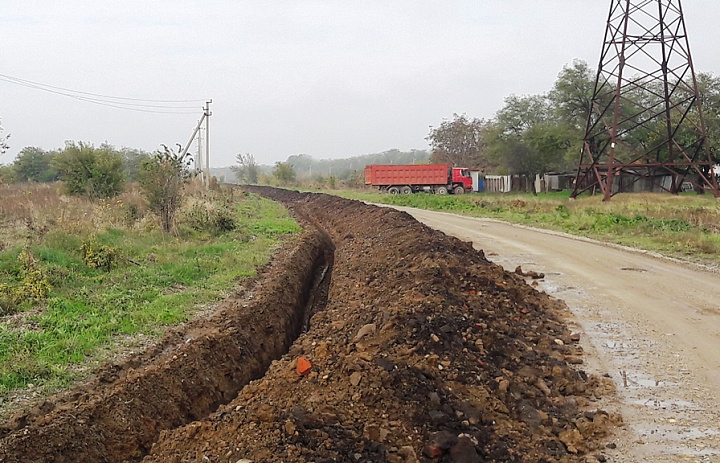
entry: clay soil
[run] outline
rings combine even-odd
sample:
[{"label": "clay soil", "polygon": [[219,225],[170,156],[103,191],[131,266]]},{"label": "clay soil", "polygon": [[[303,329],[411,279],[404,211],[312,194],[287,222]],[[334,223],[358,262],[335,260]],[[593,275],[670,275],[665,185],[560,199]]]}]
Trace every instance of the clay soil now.
[{"label": "clay soil", "polygon": [[[0,430],[0,461],[169,462],[376,462],[587,461],[597,450],[618,418],[593,406],[600,395],[613,393],[610,380],[585,375],[579,337],[569,331],[561,318],[568,313],[564,304],[533,289],[531,275],[505,272],[469,244],[428,228],[405,213],[320,194],[305,194],[269,188],[252,188],[254,192],[284,203],[308,231],[285,248],[254,282],[217,307],[214,315],[169,334],[159,345],[118,365],[111,365],[90,382],[18,414]],[[299,374],[299,358],[308,359],[312,368]]]}]

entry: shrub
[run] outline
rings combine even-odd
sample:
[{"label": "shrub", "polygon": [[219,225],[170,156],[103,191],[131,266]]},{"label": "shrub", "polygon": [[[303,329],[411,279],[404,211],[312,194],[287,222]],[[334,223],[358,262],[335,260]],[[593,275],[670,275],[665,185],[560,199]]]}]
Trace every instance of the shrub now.
[{"label": "shrub", "polygon": [[20,310],[23,304],[32,304],[46,299],[51,289],[51,286],[46,277],[40,268],[38,261],[29,249],[26,246],[20,253],[17,260],[21,263],[22,269],[20,273],[21,281],[17,284],[0,283],[0,314],[5,315],[14,313]]},{"label": "shrub", "polygon": [[207,231],[215,235],[219,235],[237,229],[237,224],[236,219],[231,208],[220,199],[216,198],[212,199],[211,198],[199,199],[195,198],[191,204],[183,214],[183,222],[192,229],[198,231]]},{"label": "shrub", "polygon": [[124,222],[126,227],[131,227],[138,221],[142,218],[142,214],[140,208],[137,203],[132,202],[124,205],[123,212],[123,216]]},{"label": "shrub", "polygon": [[140,173],[140,185],[148,201],[150,209],[159,215],[164,232],[171,232],[175,215],[181,204],[183,187],[190,177],[189,168],[190,158],[186,155],[181,155],[179,146],[177,154],[163,144],[163,151],[156,152],[153,156],[142,163]]},{"label": "shrub", "polygon": [[92,237],[81,244],[80,251],[83,262],[88,266],[92,268],[102,269],[109,271],[117,263],[118,257],[118,252],[116,248],[111,247],[100,244],[96,241],[94,237]]},{"label": "shrub", "polygon": [[52,166],[58,173],[68,193],[74,195],[80,195],[92,198],[100,198],[113,197],[123,192],[124,184],[123,162],[122,155],[107,145],[96,148],[89,144],[68,142],[64,150],[53,157]]}]

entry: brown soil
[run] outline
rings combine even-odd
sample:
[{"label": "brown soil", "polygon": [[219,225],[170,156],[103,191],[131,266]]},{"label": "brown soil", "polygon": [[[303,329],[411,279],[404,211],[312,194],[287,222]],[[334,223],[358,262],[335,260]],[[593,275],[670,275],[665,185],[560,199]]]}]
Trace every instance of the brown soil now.
[{"label": "brown soil", "polygon": [[[168,336],[161,345],[119,366],[112,367],[93,382],[45,404],[5,425],[5,436],[0,443],[0,461],[120,461],[177,462],[191,461],[376,462],[583,461],[616,418],[592,407],[592,400],[612,387],[572,366],[582,362],[580,349],[560,318],[567,308],[529,286],[521,275],[508,273],[467,244],[423,226],[404,213],[329,196],[255,187],[253,191],[283,202],[310,230],[286,253],[277,258],[256,286],[219,305],[215,315]],[[297,374],[298,357],[305,357],[313,364],[309,375]]]}]

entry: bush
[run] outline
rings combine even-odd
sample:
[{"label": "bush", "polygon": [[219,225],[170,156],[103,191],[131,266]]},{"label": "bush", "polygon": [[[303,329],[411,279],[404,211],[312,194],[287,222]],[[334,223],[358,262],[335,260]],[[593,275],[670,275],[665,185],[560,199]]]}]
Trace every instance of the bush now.
[{"label": "bush", "polygon": [[163,145],[163,151],[156,152],[153,156],[142,163],[140,171],[140,184],[149,204],[150,209],[159,215],[164,232],[172,231],[174,217],[181,204],[183,187],[190,177],[189,168],[190,157],[181,155],[179,146],[177,154],[167,147]]},{"label": "bush", "polygon": [[142,213],[138,204],[133,202],[124,205],[123,212],[123,216],[124,222],[126,227],[131,227],[142,218]]},{"label": "bush", "polygon": [[124,188],[123,160],[121,154],[107,145],[96,148],[90,144],[68,142],[64,150],[53,157],[51,164],[58,173],[68,193],[74,195],[80,195],[92,198],[102,198],[113,197],[121,193]]},{"label": "bush", "polygon": [[109,271],[117,263],[118,257],[118,252],[116,248],[111,247],[100,244],[93,237],[81,243],[80,251],[83,262],[88,266],[92,268],[102,269]]},{"label": "bush", "polygon": [[32,304],[46,299],[51,289],[51,286],[44,274],[40,269],[37,260],[29,249],[25,247],[18,256],[18,260],[22,267],[20,274],[22,278],[19,284],[14,284],[0,283],[0,315],[5,315],[18,312],[24,304]]},{"label": "bush", "polygon": [[192,229],[198,231],[206,231],[215,235],[219,235],[237,229],[237,224],[236,219],[231,208],[221,200],[208,198],[204,199],[195,199],[183,214],[183,222]]}]

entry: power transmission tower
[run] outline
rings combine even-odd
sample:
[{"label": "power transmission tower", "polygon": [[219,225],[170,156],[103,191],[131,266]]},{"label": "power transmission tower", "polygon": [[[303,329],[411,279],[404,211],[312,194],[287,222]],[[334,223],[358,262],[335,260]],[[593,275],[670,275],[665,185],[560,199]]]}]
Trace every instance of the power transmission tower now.
[{"label": "power transmission tower", "polygon": [[583,146],[572,197],[587,191],[592,194],[599,190],[607,201],[616,193],[645,189],[675,193],[682,191],[683,183],[690,182],[698,193],[708,190],[718,197],[718,185],[709,148],[698,89],[680,0],[612,0],[593,96],[593,109],[588,117]]}]

